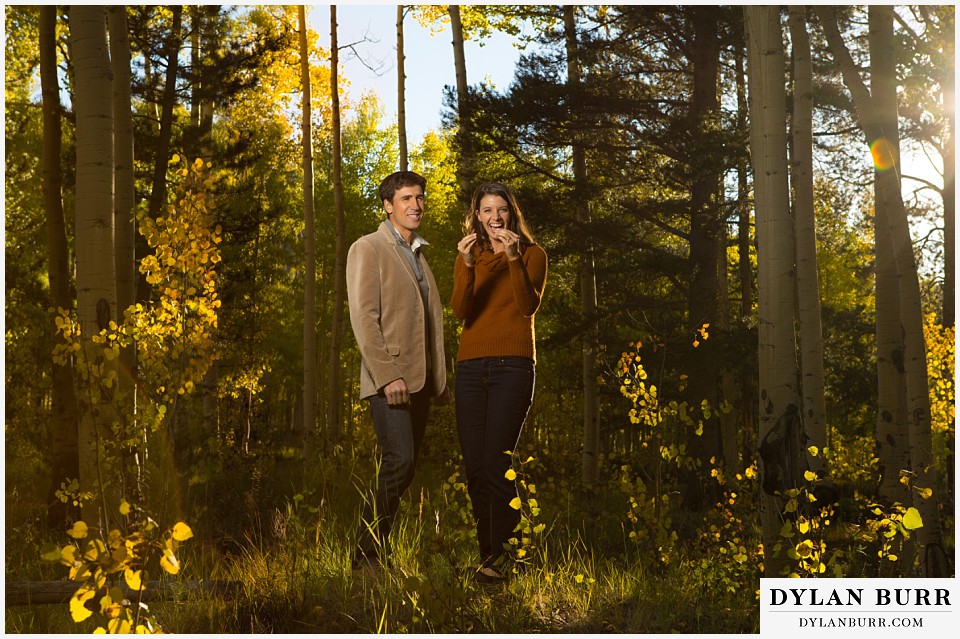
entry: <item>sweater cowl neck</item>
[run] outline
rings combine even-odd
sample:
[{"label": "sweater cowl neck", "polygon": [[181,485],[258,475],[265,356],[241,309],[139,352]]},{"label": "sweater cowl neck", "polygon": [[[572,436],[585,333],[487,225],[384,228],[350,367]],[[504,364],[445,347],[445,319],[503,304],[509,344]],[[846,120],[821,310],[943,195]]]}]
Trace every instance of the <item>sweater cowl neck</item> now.
[{"label": "sweater cowl neck", "polygon": [[[505,270],[509,268],[509,261],[506,256],[506,252],[496,253],[492,250],[480,250],[476,256],[477,263],[483,265],[484,267],[494,271]],[[522,257],[522,249],[521,254]]]}]

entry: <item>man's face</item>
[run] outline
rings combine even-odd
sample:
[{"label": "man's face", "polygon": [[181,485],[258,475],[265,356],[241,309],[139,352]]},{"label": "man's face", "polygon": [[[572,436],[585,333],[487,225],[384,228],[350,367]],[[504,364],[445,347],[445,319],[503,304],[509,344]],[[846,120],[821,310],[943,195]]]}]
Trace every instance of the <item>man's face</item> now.
[{"label": "man's face", "polygon": [[424,204],[424,192],[419,185],[403,187],[395,191],[392,201],[384,200],[383,204],[390,221],[403,238],[409,242],[411,235],[420,225],[423,216]]}]

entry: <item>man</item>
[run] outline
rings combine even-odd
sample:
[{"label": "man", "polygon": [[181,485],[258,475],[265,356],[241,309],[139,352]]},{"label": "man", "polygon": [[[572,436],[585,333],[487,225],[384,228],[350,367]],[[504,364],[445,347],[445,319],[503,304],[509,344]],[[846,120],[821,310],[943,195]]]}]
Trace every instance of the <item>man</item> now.
[{"label": "man", "polygon": [[353,562],[354,570],[383,564],[389,556],[389,535],[401,496],[412,481],[426,427],[431,396],[445,403],[447,396],[441,302],[434,277],[421,250],[428,243],[416,233],[423,217],[426,180],[410,170],[390,174],[381,183],[377,192],[388,217],[375,232],[360,238],[350,248],[347,259],[347,285],[351,323],[361,354],[361,397],[368,400],[381,454],[381,462],[363,510]]}]

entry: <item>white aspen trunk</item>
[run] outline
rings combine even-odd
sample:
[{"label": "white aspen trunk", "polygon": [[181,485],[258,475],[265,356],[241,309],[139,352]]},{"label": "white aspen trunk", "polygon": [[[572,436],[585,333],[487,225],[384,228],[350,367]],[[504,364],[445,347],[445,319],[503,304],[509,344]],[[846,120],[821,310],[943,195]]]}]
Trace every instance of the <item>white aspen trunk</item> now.
[{"label": "white aspen trunk", "polygon": [[305,7],[301,5],[298,9],[299,29],[299,43],[302,89],[301,103],[302,157],[303,178],[302,182],[304,225],[304,311],[303,334],[303,387],[302,392],[303,420],[303,459],[309,458],[313,454],[317,417],[317,350],[316,321],[316,236],[315,225],[311,106],[312,97]]},{"label": "white aspen trunk", "polygon": [[[113,75],[113,87],[115,187],[114,214],[115,229],[114,236],[115,248],[117,303],[116,321],[120,324],[127,308],[134,304],[136,295],[135,232],[134,212],[135,202],[134,163],[134,143],[131,100],[130,42],[127,21],[126,6],[109,7],[110,46]],[[120,389],[128,407],[133,407],[136,372],[136,347],[132,345],[121,352]]]},{"label": "white aspen trunk", "polygon": [[461,197],[466,203],[470,196],[471,184],[474,174],[472,150],[470,142],[469,119],[468,90],[463,30],[459,5],[448,5],[448,11],[451,21],[452,43],[454,51],[455,73],[458,107],[458,137],[460,156],[460,165],[458,175],[461,188]]},{"label": "white aspen trunk", "polygon": [[[113,117],[111,101],[103,98],[112,94],[111,70],[107,39],[107,12],[104,6],[75,5],[70,7],[70,36],[76,75],[76,216],[75,231],[77,295],[77,312],[83,339],[83,355],[89,363],[105,363],[102,348],[91,340],[116,317],[116,289],[114,247],[114,182]],[[103,484],[98,461],[98,440],[110,426],[113,417],[111,393],[101,393],[98,383],[81,390],[84,396],[77,398],[86,409],[81,416],[79,431],[80,488],[102,495]],[[97,504],[87,502],[81,512],[86,521],[106,525],[106,512],[97,513]]]},{"label": "white aspen trunk", "polygon": [[398,83],[398,133],[399,155],[399,170],[404,171],[408,170],[408,149],[406,125],[405,90],[406,77],[405,72],[404,27],[405,6],[401,4],[397,6],[396,26],[397,30],[397,61]]},{"label": "white aspen trunk", "polygon": [[[802,423],[810,444],[822,451],[827,446],[827,435],[820,297],[818,277],[813,184],[813,146],[812,125],[813,103],[813,76],[809,40],[806,23],[806,7],[792,4],[789,9],[789,22],[792,45],[794,93],[793,98],[791,175],[793,186],[793,205],[795,232],[797,303],[800,351],[802,407]],[[807,451],[808,468],[824,479],[828,471],[823,453],[812,455]]]},{"label": "white aspen trunk", "polygon": [[780,534],[782,524],[781,503],[777,493],[794,484],[798,460],[794,456],[803,456],[803,451],[792,451],[788,445],[777,455],[764,455],[765,446],[776,435],[775,428],[785,432],[795,426],[798,403],[796,348],[793,323],[794,305],[793,225],[789,215],[789,205],[784,74],[784,52],[778,6],[746,6],[744,12],[747,35],[750,126],[750,144],[753,161],[758,257],[759,349],[759,406],[760,469],[763,482],[760,507],[766,576],[779,577],[788,566]]},{"label": "white aspen trunk", "polygon": [[337,17],[336,6],[331,4],[331,103],[332,168],[335,226],[334,296],[332,312],[331,340],[328,369],[326,413],[327,437],[323,445],[328,446],[339,444],[341,420],[341,384],[340,357],[344,325],[344,308],[346,297],[346,239],[344,197],[342,178],[342,162],[341,121],[338,66],[339,62]]},{"label": "white aspen trunk", "polygon": [[[885,207],[899,283],[900,321],[903,334],[903,363],[907,389],[907,415],[910,440],[913,494],[913,504],[921,514],[923,525],[915,531],[920,549],[920,574],[925,577],[944,577],[949,573],[939,512],[936,470],[933,462],[930,406],[920,288],[907,215],[903,201],[899,176],[899,136],[896,130],[884,130],[884,121],[893,122],[896,113],[884,114],[882,105],[867,88],[839,33],[834,7],[818,6],[817,10],[831,52],[851,93],[866,141],[880,161],[875,172],[876,208]],[[871,5],[869,9],[870,23],[871,60],[882,61],[883,51],[892,51],[893,26],[893,7]],[[875,86],[888,85],[883,91],[896,90],[896,77],[878,77],[875,72],[871,80]],[[927,489],[933,491],[929,498],[921,497],[921,491]],[[890,169],[882,170],[880,165],[890,165]]]}]

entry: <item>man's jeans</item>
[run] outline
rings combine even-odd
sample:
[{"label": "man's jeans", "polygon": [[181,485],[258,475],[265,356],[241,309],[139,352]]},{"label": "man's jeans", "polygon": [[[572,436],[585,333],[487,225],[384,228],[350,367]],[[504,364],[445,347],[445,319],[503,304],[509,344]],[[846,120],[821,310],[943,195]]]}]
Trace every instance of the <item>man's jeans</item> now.
[{"label": "man's jeans", "polygon": [[518,496],[515,482],[504,476],[511,466],[512,457],[504,451],[514,451],[533,397],[535,370],[533,361],[524,357],[485,357],[458,362],[455,384],[455,398],[458,433],[465,465],[468,490],[476,522],[480,554],[483,565],[492,565],[504,552],[503,546],[511,536],[519,520],[519,511],[510,506],[510,502]]},{"label": "man's jeans", "polygon": [[426,389],[411,395],[411,403],[400,406],[390,406],[382,392],[370,398],[369,403],[381,457],[370,491],[366,497],[357,538],[356,559],[365,557],[373,561],[386,559],[390,553],[389,536],[399,505],[400,499],[412,481],[426,428],[430,404],[430,394]]}]

